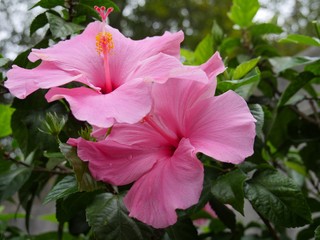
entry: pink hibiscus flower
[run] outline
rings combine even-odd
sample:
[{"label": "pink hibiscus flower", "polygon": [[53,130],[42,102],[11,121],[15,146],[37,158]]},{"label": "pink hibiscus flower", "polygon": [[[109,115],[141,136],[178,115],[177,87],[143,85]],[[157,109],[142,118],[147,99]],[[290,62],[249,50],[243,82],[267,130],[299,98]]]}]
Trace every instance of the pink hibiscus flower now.
[{"label": "pink hibiscus flower", "polygon": [[[135,41],[125,37],[117,30],[105,24],[105,20],[112,9],[96,8],[104,22],[97,21],[88,25],[84,32],[70,40],[62,41],[51,47],[44,49],[33,49],[29,56],[30,61],[42,60],[41,64],[33,69],[25,69],[15,66],[7,73],[8,79],[4,84],[13,95],[19,98],[24,98],[38,89],[50,89],[46,96],[48,102],[63,98],[67,100],[74,115],[77,119],[87,121],[91,124],[100,127],[110,127],[114,122],[135,123],[141,120],[151,110],[152,100],[150,94],[151,82],[163,83],[169,78],[185,78],[206,81],[210,78],[211,65],[216,62],[217,56],[199,68],[189,67],[183,67],[179,60],[180,44],[183,39],[183,32],[171,33],[166,32],[163,36],[147,38],[142,40]],[[57,88],[70,82],[78,82],[85,85],[81,87],[67,88]]]},{"label": "pink hibiscus flower", "polygon": [[202,164],[197,158],[196,153],[201,152],[223,162],[238,164],[253,153],[253,146],[255,134],[255,121],[248,108],[245,100],[233,92],[229,91],[219,96],[213,96],[214,83],[209,85],[189,81],[170,79],[164,84],[154,84],[152,89],[153,105],[153,111],[143,121],[135,124],[115,124],[110,135],[104,140],[97,142],[92,142],[81,139],[70,140],[69,143],[78,147],[78,155],[84,161],[88,161],[90,171],[96,179],[116,185],[124,185],[135,182],[124,198],[124,202],[129,211],[131,216],[156,228],[164,228],[175,223],[177,219],[176,209],[186,209],[198,202],[202,189],[204,173]]}]

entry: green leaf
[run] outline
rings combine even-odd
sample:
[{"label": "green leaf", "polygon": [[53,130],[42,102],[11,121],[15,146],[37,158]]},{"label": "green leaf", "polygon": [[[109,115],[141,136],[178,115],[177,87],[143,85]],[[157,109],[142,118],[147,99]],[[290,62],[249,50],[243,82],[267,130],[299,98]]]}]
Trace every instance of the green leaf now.
[{"label": "green leaf", "polygon": [[194,52],[191,51],[186,49],[181,48],[180,52],[181,56],[183,59],[182,61],[184,65],[194,65],[195,63],[195,59]]},{"label": "green leaf", "polygon": [[0,104],[0,138],[10,135],[12,133],[11,126],[11,117],[15,109],[14,109],[7,105]]},{"label": "green leaf", "polygon": [[46,15],[48,19],[50,30],[51,31],[54,38],[65,38],[84,29],[85,28],[81,26],[74,23],[67,22],[63,19],[61,17],[54,15],[56,14],[48,13],[47,11]]},{"label": "green leaf", "polygon": [[311,222],[311,213],[306,201],[300,189],[293,180],[273,169],[266,169],[262,170],[258,170],[248,182],[245,187],[245,193],[246,197],[251,203],[255,210],[259,212],[264,217],[277,225],[287,227],[297,227],[302,226]]},{"label": "green leaf", "polygon": [[316,38],[303,35],[297,34],[290,34],[292,35],[288,35],[287,37],[280,40],[278,41],[281,42],[286,42],[284,43],[290,42],[288,43],[302,44],[310,46],[313,46],[320,47],[320,40]]},{"label": "green leaf", "polygon": [[195,64],[198,65],[199,65],[205,62],[212,56],[214,52],[213,45],[214,44],[212,35],[210,34],[208,34],[198,45],[195,50],[194,54],[195,60]]},{"label": "green leaf", "polygon": [[260,81],[260,71],[257,67],[252,71],[251,71],[247,78],[241,80],[242,84],[235,89],[235,92],[241,96],[246,100],[248,100],[258,86],[258,85]]},{"label": "green leaf", "polygon": [[231,8],[231,12],[228,13],[228,17],[236,24],[237,24],[241,27],[247,27],[251,25],[253,19],[257,12],[260,7],[258,0],[245,0],[247,1],[239,0],[233,0],[233,4]]},{"label": "green leaf", "polygon": [[256,135],[262,140],[264,140],[263,126],[264,124],[264,112],[262,106],[258,104],[250,104],[249,107],[250,111],[256,120],[258,122],[254,123],[256,124]]},{"label": "green leaf", "polygon": [[56,200],[67,196],[78,191],[77,181],[76,180],[74,176],[66,176],[53,187],[49,193],[45,198],[43,204],[45,204],[49,202],[54,201]]},{"label": "green leaf", "polygon": [[214,197],[212,197],[209,202],[209,203],[211,207],[215,212],[220,220],[224,223],[224,225],[233,231],[235,230],[236,226],[236,217],[233,211],[231,210]]},{"label": "green leaf", "polygon": [[315,233],[315,240],[320,240],[320,225],[316,228]]},{"label": "green leaf", "polygon": [[236,68],[233,75],[233,79],[237,79],[236,80],[240,79],[246,75],[248,73],[256,66],[260,59],[260,57],[254,59],[252,59],[246,62],[242,63],[238,66]]},{"label": "green leaf", "polygon": [[292,68],[298,66],[307,64],[312,63],[316,61],[320,60],[320,58],[318,57],[275,57],[269,59],[270,64],[272,65],[275,72],[278,73],[283,71],[289,68]]},{"label": "green leaf", "polygon": [[123,195],[114,195],[110,193],[104,193],[96,196],[95,200],[93,202],[86,210],[87,221],[92,228],[96,240],[102,239],[105,240],[116,240],[120,239],[125,240],[129,240],[133,239],[140,240],[149,239],[144,237],[144,232],[138,222],[128,216],[127,211],[123,203]]},{"label": "green leaf", "polygon": [[282,94],[278,104],[279,107],[284,105],[289,101],[291,97],[295,94],[309,82],[313,80],[313,75],[308,72],[304,72],[300,74],[299,75],[299,76],[290,83],[287,87]]},{"label": "green leaf", "polygon": [[64,2],[66,1],[63,0],[41,0],[35,4],[31,9],[37,6],[39,6],[43,8],[47,8],[48,9],[53,8],[57,6],[64,6]]},{"label": "green leaf", "polygon": [[48,22],[47,15],[46,17],[46,12],[45,12],[43,13],[42,13],[35,17],[30,26],[30,36],[39,29],[45,26]]},{"label": "green leaf", "polygon": [[243,214],[244,200],[244,181],[246,180],[247,176],[241,170],[237,169],[223,175],[216,180],[213,184],[211,190],[212,193],[221,203],[226,204],[230,204],[231,206],[242,214]]},{"label": "green leaf", "polygon": [[10,59],[6,58],[0,57],[0,67],[2,67],[9,63],[10,61]]},{"label": "green leaf", "polygon": [[77,216],[79,212],[83,212],[93,201],[95,197],[97,194],[97,192],[76,192],[64,198],[61,198],[56,201],[56,216],[57,220],[61,223],[67,222],[75,216]]},{"label": "green leaf", "polygon": [[250,27],[249,30],[253,36],[258,36],[268,34],[279,34],[283,32],[282,28],[274,24],[270,23],[263,23],[259,24],[255,24]]},{"label": "green leaf", "polygon": [[166,228],[166,232],[167,232],[171,240],[195,240],[199,239],[198,236],[197,231],[191,220],[189,218],[187,219],[181,220],[172,226]]},{"label": "green leaf", "polygon": [[0,177],[0,202],[10,197],[17,192],[26,181],[29,177],[31,173],[31,168],[23,167],[24,166],[19,166],[19,167],[12,169],[7,172],[1,174]]},{"label": "green leaf", "polygon": [[60,149],[63,154],[68,161],[69,161],[72,166],[75,173],[78,184],[78,187],[79,191],[93,191],[99,189],[102,187],[98,182],[94,180],[90,173],[88,168],[88,164],[82,161],[77,155],[76,148],[70,146],[66,144],[60,144]]}]

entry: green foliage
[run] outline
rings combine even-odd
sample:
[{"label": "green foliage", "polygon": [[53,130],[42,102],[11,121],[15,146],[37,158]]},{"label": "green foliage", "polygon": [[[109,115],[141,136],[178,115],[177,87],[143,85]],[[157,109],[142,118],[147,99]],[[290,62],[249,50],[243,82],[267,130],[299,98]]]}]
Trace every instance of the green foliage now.
[{"label": "green foliage", "polygon": [[274,170],[270,169],[264,169],[262,170],[258,170],[246,185],[245,192],[246,196],[256,210],[263,216],[278,226],[291,227],[295,227],[302,226],[311,222],[311,214],[307,203],[300,189],[293,180]]},{"label": "green foliage", "polygon": [[11,120],[11,115],[13,114],[14,110],[15,109],[10,108],[10,106],[0,104],[0,138],[10,135],[12,132],[10,124]]},{"label": "green foliage", "polygon": [[147,226],[143,226],[143,224],[137,222],[133,219],[129,217],[126,209],[123,203],[123,195],[114,195],[110,193],[104,193],[96,196],[94,202],[87,208],[86,213],[89,225],[93,228],[95,239],[115,240],[116,239],[128,239],[126,240],[135,239],[140,240],[146,239],[150,231]]},{"label": "green foliage", "polygon": [[228,14],[229,18],[236,24],[237,24],[241,27],[247,27],[251,25],[252,21],[258,10],[260,6],[258,0],[250,0],[244,1],[238,0],[234,0],[232,5],[231,10]]},{"label": "green foliage", "polygon": [[219,177],[212,185],[211,190],[212,194],[222,203],[225,204],[229,204],[235,209],[241,213],[243,214],[244,200],[244,191],[243,189],[244,185],[244,181],[245,181],[247,177],[241,170],[237,169]]}]

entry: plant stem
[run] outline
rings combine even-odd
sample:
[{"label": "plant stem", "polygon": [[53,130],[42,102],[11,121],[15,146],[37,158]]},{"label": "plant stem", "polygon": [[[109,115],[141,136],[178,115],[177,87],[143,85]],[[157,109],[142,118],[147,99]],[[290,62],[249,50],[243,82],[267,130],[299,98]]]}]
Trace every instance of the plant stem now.
[{"label": "plant stem", "polygon": [[271,235],[274,240],[280,240],[280,239],[275,230],[267,219],[262,216],[257,210],[256,212],[264,223],[268,229]]}]

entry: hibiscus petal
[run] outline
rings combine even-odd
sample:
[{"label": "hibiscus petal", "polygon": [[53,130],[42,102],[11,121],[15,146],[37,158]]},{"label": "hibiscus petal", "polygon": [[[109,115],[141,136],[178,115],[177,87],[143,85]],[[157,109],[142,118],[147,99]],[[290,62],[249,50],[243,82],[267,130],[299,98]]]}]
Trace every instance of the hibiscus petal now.
[{"label": "hibiscus petal", "polygon": [[236,164],[240,163],[247,157],[253,154],[253,146],[255,135],[255,120],[251,114],[244,99],[232,91],[228,91],[222,95],[200,101],[189,111],[189,115],[187,116],[186,125],[187,132],[186,136],[190,138],[191,144],[195,147],[198,152],[201,152],[223,162],[228,162]]},{"label": "hibiscus petal", "polygon": [[[51,63],[41,63],[39,66],[33,69],[24,69],[14,65],[12,69],[8,71],[7,75],[8,79],[5,83],[5,85],[10,91],[13,95],[21,99],[23,99],[27,96],[40,88],[49,88],[53,86],[57,86],[62,85],[68,83],[72,81],[80,81],[82,75],[74,72],[61,71],[58,67]],[[41,79],[41,82],[34,81],[37,79]]]},{"label": "hibiscus petal", "polygon": [[215,79],[216,77],[216,76],[225,71],[226,68],[225,67],[219,52],[216,52],[207,62],[201,65],[200,66],[201,69],[206,72],[206,73],[208,77],[211,81]]},{"label": "hibiscus petal", "polygon": [[71,111],[76,118],[80,120],[89,122],[89,123],[98,127],[105,128],[112,126],[114,122],[125,123],[135,123],[141,120],[145,115],[149,113],[152,104],[149,87],[150,87],[148,83],[135,81],[137,82],[126,83],[109,94],[101,94],[88,88],[83,87],[71,89],[61,88],[51,88],[46,95],[46,99],[50,102],[58,99],[65,98],[70,105]]},{"label": "hibiscus petal", "polygon": [[191,108],[194,104],[202,98],[207,97],[214,94],[212,87],[212,84],[203,84],[199,82],[180,79],[171,79],[164,84],[154,84],[152,90],[152,96],[154,100],[153,114],[159,117],[160,122],[163,122],[162,126],[168,128],[167,132],[168,131],[175,131],[178,136],[183,136],[185,131],[185,117],[187,110]]},{"label": "hibiscus petal", "polygon": [[103,30],[103,26],[101,22],[97,21],[89,24],[86,28],[83,33],[69,40],[61,41],[51,47],[44,49],[33,49],[29,56],[29,60],[34,61],[41,59],[44,61],[51,61],[53,62],[62,69],[66,71],[76,71],[86,77],[94,86],[98,87],[103,88],[105,83],[103,63],[103,58],[97,53],[96,48],[96,35]]},{"label": "hibiscus petal", "polygon": [[148,37],[144,39],[135,41],[125,37],[116,29],[115,29],[107,25],[106,31],[111,33],[113,36],[114,44],[114,48],[111,52],[109,56],[109,60],[110,72],[113,83],[116,88],[125,82],[130,80],[129,75],[136,67],[139,62],[158,54],[158,53],[162,53],[176,57],[178,60],[180,53],[180,44],[184,38],[182,30],[176,33],[165,32],[163,36]]},{"label": "hibiscus petal", "polygon": [[130,216],[139,220],[156,228],[164,228],[175,223],[177,219],[176,209],[185,209],[197,203],[199,199],[202,188],[203,180],[203,167],[201,163],[196,157],[195,150],[190,144],[189,139],[182,139],[178,147],[172,157],[165,158],[157,162],[152,169],[135,182],[124,199],[124,203],[130,212]]},{"label": "hibiscus petal", "polygon": [[172,56],[161,53],[158,54],[140,62],[137,67],[128,77],[128,79],[141,78],[151,81],[159,83],[165,83],[168,79],[173,78],[177,80],[180,79],[203,82],[204,83],[208,83],[208,79],[206,73],[199,68],[190,67],[182,65],[182,63],[176,58]]},{"label": "hibiscus petal", "polygon": [[126,185],[136,180],[152,168],[158,158],[162,158],[165,154],[164,152],[149,148],[147,149],[140,147],[135,147],[124,145],[108,140],[97,142],[92,142],[81,139],[78,144],[78,156],[84,161],[89,161],[89,168],[91,173],[95,179],[117,185]]}]

